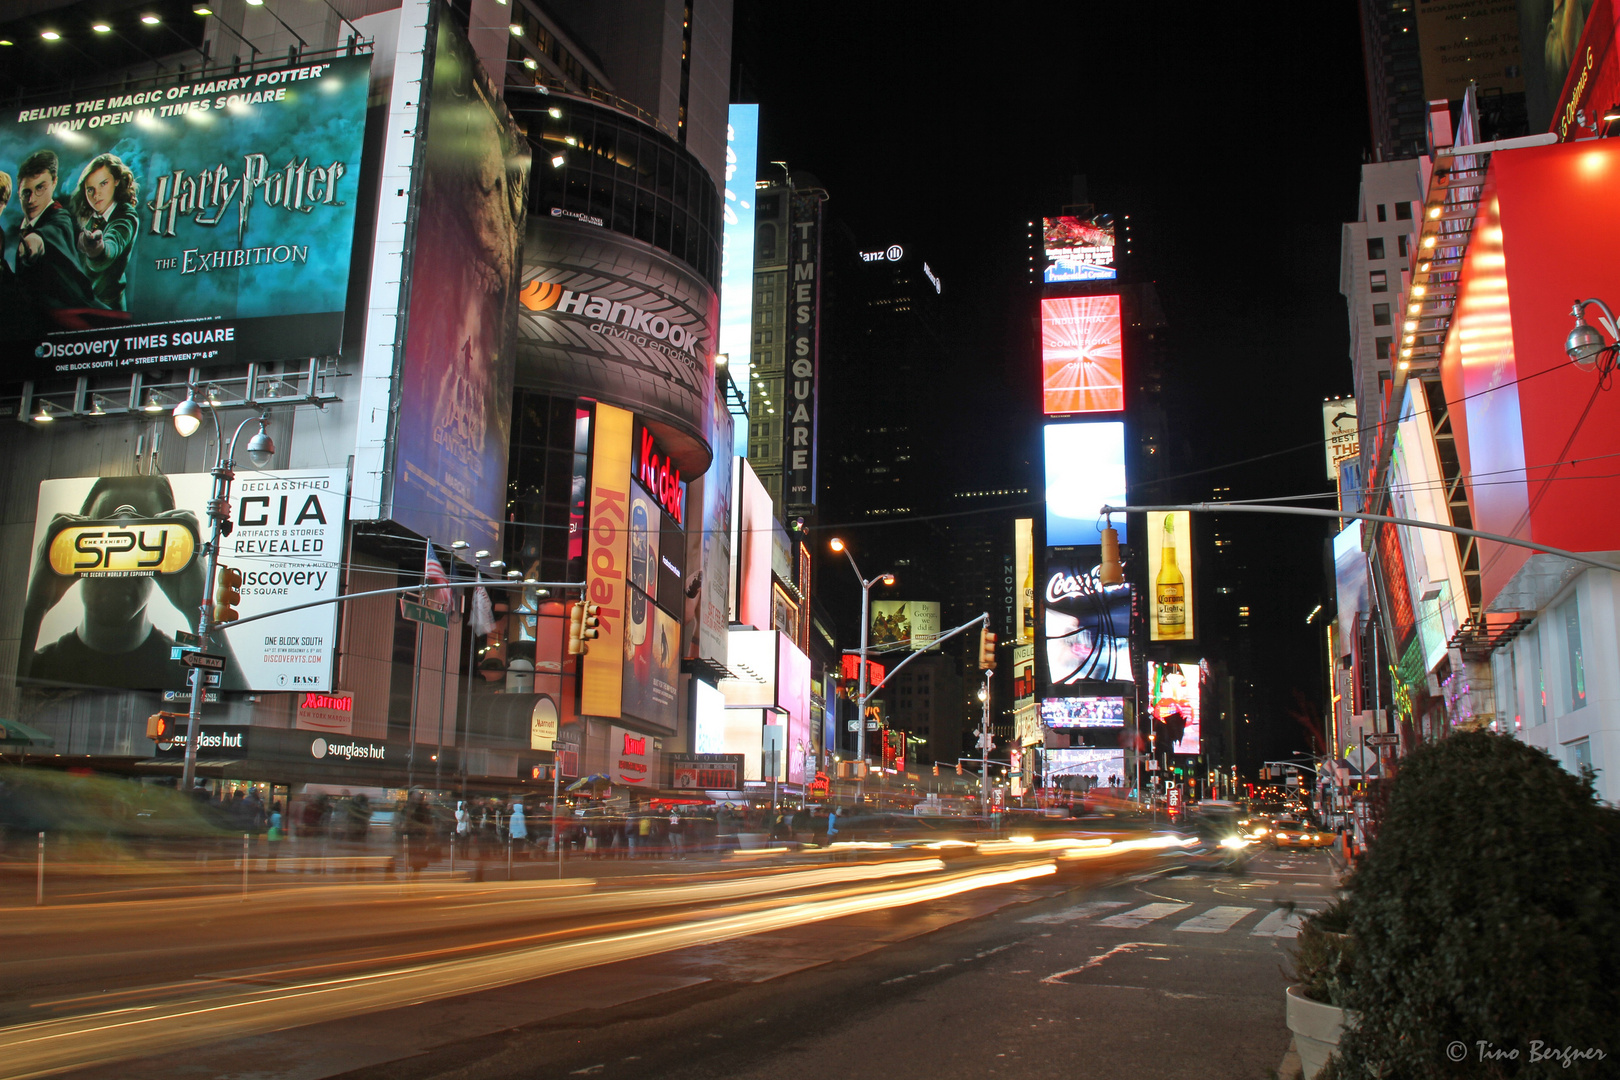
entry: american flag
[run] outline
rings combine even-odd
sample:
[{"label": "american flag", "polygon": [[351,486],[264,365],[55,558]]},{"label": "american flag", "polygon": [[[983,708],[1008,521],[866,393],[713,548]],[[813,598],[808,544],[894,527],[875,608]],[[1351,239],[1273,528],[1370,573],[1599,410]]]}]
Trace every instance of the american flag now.
[{"label": "american flag", "polygon": [[424,573],[424,584],[429,587],[424,589],[424,599],[433,606],[447,611],[451,601],[450,590],[442,587],[434,588],[432,586],[446,586],[449,580],[443,566],[437,558],[435,552],[429,547],[426,557]]}]

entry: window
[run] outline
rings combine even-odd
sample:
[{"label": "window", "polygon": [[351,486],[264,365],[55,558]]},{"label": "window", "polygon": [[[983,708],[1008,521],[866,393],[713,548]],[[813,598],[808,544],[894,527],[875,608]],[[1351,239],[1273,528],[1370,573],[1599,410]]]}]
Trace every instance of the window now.
[{"label": "window", "polygon": [[1376,217],[1378,222],[1387,222],[1386,208],[1385,204],[1378,204],[1376,208]]},{"label": "window", "polygon": [[1382,293],[1388,291],[1387,271],[1383,270],[1375,270],[1369,272],[1369,292]]},{"label": "window", "polygon": [[1573,711],[1584,707],[1586,695],[1583,650],[1580,630],[1578,600],[1573,597],[1558,609],[1558,623],[1563,627],[1567,678],[1565,688],[1565,711]]},{"label": "window", "polygon": [[1403,201],[1395,204],[1395,216],[1396,220],[1412,220],[1412,205],[1410,201]]},{"label": "window", "polygon": [[1386,326],[1391,325],[1391,306],[1385,302],[1381,304],[1376,304],[1372,305],[1373,323],[1377,326]]},{"label": "window", "polygon": [[1578,775],[1593,769],[1592,756],[1589,738],[1582,738],[1566,745],[1569,769]]},{"label": "window", "polygon": [[1539,726],[1547,721],[1547,698],[1545,674],[1541,651],[1541,635],[1539,627],[1526,636],[1526,658],[1528,662],[1529,676],[1527,683],[1529,698],[1526,711],[1528,715],[1530,727]]},{"label": "window", "polygon": [[1398,244],[1398,255],[1403,258],[1407,257],[1409,253],[1408,249],[1409,235],[1403,234],[1397,238]]},{"label": "window", "polygon": [[1382,360],[1386,360],[1390,359],[1392,341],[1392,337],[1377,337],[1375,341],[1376,358]]},{"label": "window", "polygon": [[1385,258],[1385,247],[1383,238],[1379,237],[1367,239],[1367,256],[1369,260],[1381,260]]}]

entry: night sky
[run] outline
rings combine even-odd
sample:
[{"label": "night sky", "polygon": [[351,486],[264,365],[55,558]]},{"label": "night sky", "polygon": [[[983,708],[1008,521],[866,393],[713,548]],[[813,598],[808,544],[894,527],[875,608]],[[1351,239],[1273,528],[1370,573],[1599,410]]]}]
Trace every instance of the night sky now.
[{"label": "night sky", "polygon": [[[1325,490],[1319,401],[1352,390],[1345,305],[1337,290],[1341,222],[1354,218],[1359,168],[1370,145],[1358,15],[1351,0],[1288,9],[1245,4],[1001,3],[970,11],[916,3],[782,3],[777,0],[737,0],[739,87],[762,105],[761,161],[782,160],[818,175],[832,196],[829,208],[853,228],[860,244],[914,244],[941,274],[962,337],[955,363],[976,385],[939,428],[957,449],[957,475],[942,482],[993,480],[1029,418],[1020,401],[1037,383],[1007,355],[1028,318],[1026,222],[1071,202],[1072,175],[1086,173],[1090,199],[1100,211],[1131,215],[1139,255],[1158,284],[1173,341],[1165,406],[1184,470],[1232,465],[1172,482],[1154,497],[1204,499],[1217,484],[1239,499]],[[1227,515],[1222,526],[1249,567],[1261,714],[1240,765],[1305,748],[1300,726],[1289,714],[1299,690],[1320,709],[1324,661],[1305,615],[1328,596],[1321,549],[1329,529],[1316,521]]]}]

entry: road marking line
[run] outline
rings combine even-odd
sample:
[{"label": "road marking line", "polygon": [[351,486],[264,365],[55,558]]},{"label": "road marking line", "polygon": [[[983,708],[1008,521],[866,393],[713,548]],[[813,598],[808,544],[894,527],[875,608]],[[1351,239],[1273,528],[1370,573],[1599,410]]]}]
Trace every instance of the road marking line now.
[{"label": "road marking line", "polygon": [[1224,933],[1257,909],[1252,907],[1234,906],[1217,906],[1179,924],[1175,929],[1180,932],[1201,933]]},{"label": "road marking line", "polygon": [[1133,929],[1165,917],[1176,914],[1190,907],[1190,903],[1153,903],[1100,920],[1096,925]]},{"label": "road marking line", "polygon": [[1297,938],[1300,924],[1307,913],[1297,911],[1291,912],[1284,909],[1277,909],[1266,916],[1251,932],[1251,936],[1282,938]]},{"label": "road marking line", "polygon": [[1094,901],[1080,904],[1054,912],[1024,918],[1020,922],[1035,924],[1057,924],[1085,919],[1101,912],[1114,910],[1127,906],[1126,901]]},{"label": "road marking line", "polygon": [[1139,949],[1158,947],[1156,943],[1142,942],[1126,942],[1117,945],[1093,957],[1084,964],[1074,968],[1052,974],[1039,981],[1044,984],[1057,985],[1070,976],[1097,967],[1114,955]]}]

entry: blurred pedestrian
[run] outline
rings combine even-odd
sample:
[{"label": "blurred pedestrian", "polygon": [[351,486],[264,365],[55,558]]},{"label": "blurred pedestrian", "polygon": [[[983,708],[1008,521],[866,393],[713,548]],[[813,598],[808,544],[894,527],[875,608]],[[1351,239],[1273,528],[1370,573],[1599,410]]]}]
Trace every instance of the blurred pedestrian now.
[{"label": "blurred pedestrian", "polygon": [[827,822],[827,834],[826,841],[829,845],[836,840],[838,832],[838,822],[839,808],[835,805],[830,807]]},{"label": "blurred pedestrian", "polygon": [[667,824],[667,832],[670,842],[671,857],[675,859],[684,859],[684,840],[683,823],[678,813],[672,808]]},{"label": "blurred pedestrian", "polygon": [[509,823],[509,835],[514,845],[520,849],[527,846],[528,832],[524,805],[519,801],[514,801],[512,805]]}]

